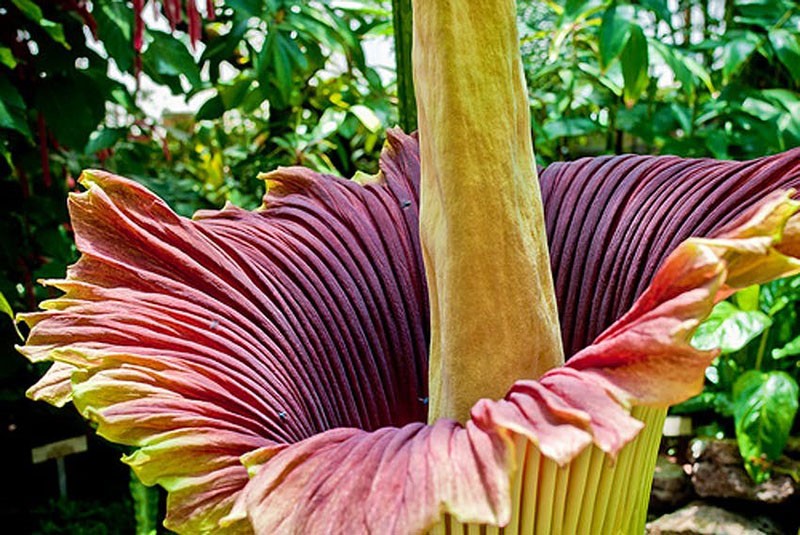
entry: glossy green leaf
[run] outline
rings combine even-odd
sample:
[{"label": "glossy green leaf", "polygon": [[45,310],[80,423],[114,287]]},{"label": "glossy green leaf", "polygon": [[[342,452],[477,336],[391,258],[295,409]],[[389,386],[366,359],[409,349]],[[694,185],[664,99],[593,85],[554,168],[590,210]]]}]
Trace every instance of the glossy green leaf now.
[{"label": "glossy green leaf", "polygon": [[740,452],[745,462],[745,467],[752,478],[757,482],[762,482],[769,476],[769,462],[777,460],[781,455],[789,436],[798,407],[798,396],[800,392],[796,381],[787,373],[779,371],[763,372],[752,370],[740,376],[733,388],[735,426]]},{"label": "glossy green leaf", "polygon": [[681,51],[671,46],[663,44],[657,40],[654,40],[649,43],[653,48],[662,58],[667,65],[672,70],[676,80],[680,82],[683,90],[688,94],[692,94],[697,85],[698,79],[712,94],[715,90],[711,77],[704,67],[692,58]]},{"label": "glossy green leaf", "polygon": [[146,72],[152,76],[176,77],[182,74],[193,88],[201,86],[200,69],[186,46],[180,41],[168,34],[160,31],[150,30],[148,34],[151,40],[142,56],[143,65]]},{"label": "glossy green leaf", "polygon": [[564,19],[572,21],[575,20],[581,20],[586,18],[604,3],[600,0],[565,0],[563,15]]},{"label": "glossy green leaf", "polygon": [[6,128],[14,130],[22,134],[30,139],[32,135],[27,122],[25,103],[19,93],[6,77],[0,77],[0,128]]},{"label": "glossy green leaf", "polygon": [[264,2],[261,0],[226,0],[226,6],[232,8],[237,11],[245,14],[250,17],[258,17],[262,15],[264,8]]},{"label": "glossy green leaf", "polygon": [[614,5],[606,10],[603,16],[599,32],[599,41],[600,63],[602,69],[605,70],[611,62],[619,56],[631,35],[632,21],[635,14],[633,6],[629,5],[624,5],[620,6]]},{"label": "glossy green leaf", "polygon": [[667,0],[640,0],[640,4],[651,11],[661,20],[671,24],[672,14],[669,8]]},{"label": "glossy green leaf", "polygon": [[637,25],[631,25],[629,38],[620,56],[624,81],[623,96],[625,103],[628,107],[632,106],[638,99],[647,86],[649,81],[648,73],[649,63],[648,45],[642,29]]},{"label": "glossy green leaf", "polygon": [[726,300],[716,305],[708,319],[698,327],[692,340],[692,346],[704,350],[720,348],[723,354],[731,353],[741,349],[773,323],[767,315],[757,310],[742,310]]},{"label": "glossy green leaf", "polygon": [[94,154],[102,150],[112,148],[117,143],[125,138],[128,130],[124,128],[101,128],[91,134],[84,150],[85,154]]},{"label": "glossy green leaf", "polygon": [[203,103],[196,115],[197,120],[212,120],[217,119],[223,115],[225,111],[225,107],[221,96],[218,94],[213,96]]},{"label": "glossy green leaf", "polygon": [[20,340],[24,339],[19,329],[15,320],[15,315],[13,310],[4,295],[0,291],[0,313],[8,316],[12,323],[15,331]]},{"label": "glossy green leaf", "polygon": [[543,132],[548,139],[554,139],[564,137],[569,137],[587,135],[601,130],[600,125],[590,119],[584,118],[566,118],[562,119],[557,119],[549,121],[543,126]]},{"label": "glossy green leaf", "polygon": [[749,32],[740,32],[731,37],[722,47],[722,58],[723,65],[722,70],[723,78],[725,82],[729,81],[733,75],[739,71],[755,50],[758,43],[758,38],[753,34]]},{"label": "glossy green leaf", "polygon": [[97,29],[98,35],[111,58],[113,58],[120,70],[127,71],[133,67],[135,54],[132,44],[132,37],[133,12],[124,1],[107,1],[98,5],[93,14],[97,22]]},{"label": "glossy green leaf", "polygon": [[31,0],[11,0],[14,5],[29,19],[37,24],[55,41],[68,49],[70,48],[65,39],[63,27],[61,25],[49,20],[44,17],[40,7]]},{"label": "glossy green leaf", "polygon": [[284,37],[277,32],[272,32],[268,34],[258,58],[257,75],[261,85],[268,93],[269,104],[277,109],[288,108],[292,90],[292,64],[290,58],[285,54],[280,42]]},{"label": "glossy green leaf", "polygon": [[36,106],[43,114],[48,128],[60,143],[74,149],[82,151],[86,145],[91,134],[105,117],[105,97],[90,77],[83,75],[74,75],[70,77],[60,77],[52,80],[50,84],[39,86],[35,97]]},{"label": "glossy green leaf", "polygon": [[10,48],[0,46],[0,63],[12,69],[16,68],[17,61],[12,52]]},{"label": "glossy green leaf", "polygon": [[253,82],[253,79],[248,77],[243,77],[231,84],[221,85],[218,87],[219,95],[226,110],[233,109],[240,106],[242,102],[247,95]]},{"label": "glossy green leaf", "polygon": [[774,29],[769,31],[769,39],[780,61],[787,69],[796,83],[800,83],[800,40],[797,33],[786,29]]},{"label": "glossy green leaf", "polygon": [[376,132],[380,130],[382,126],[380,119],[377,116],[371,109],[366,106],[358,104],[350,107],[349,110],[354,116],[356,116],[361,123],[365,127],[371,132]]}]

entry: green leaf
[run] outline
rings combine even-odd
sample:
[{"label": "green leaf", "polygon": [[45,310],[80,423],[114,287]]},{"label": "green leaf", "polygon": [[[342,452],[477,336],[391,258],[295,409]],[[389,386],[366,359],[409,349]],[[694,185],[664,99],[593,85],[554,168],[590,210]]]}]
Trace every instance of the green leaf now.
[{"label": "green leaf", "polygon": [[197,120],[213,120],[223,116],[225,109],[221,96],[218,94],[210,98],[201,106],[196,115]]},{"label": "green leaf", "polygon": [[754,311],[759,310],[760,292],[760,285],[752,285],[739,291],[734,295],[733,299],[737,307],[744,311]]},{"label": "green leaf", "polygon": [[250,17],[260,17],[264,11],[263,0],[226,0],[225,6],[229,7]]},{"label": "green leaf", "polygon": [[649,43],[674,73],[675,77],[681,84],[682,89],[688,94],[692,93],[696,86],[696,80],[700,80],[705,85],[709,92],[714,93],[715,89],[710,76],[703,66],[689,56],[679,50],[655,40]]},{"label": "green leaf", "polygon": [[796,83],[800,83],[800,40],[797,33],[786,29],[775,29],[769,31],[769,39],[781,63],[785,66]]},{"label": "green leaf", "polygon": [[566,118],[564,119],[555,119],[544,124],[543,131],[545,135],[548,139],[555,139],[565,137],[572,137],[586,135],[602,130],[596,122],[586,118]]},{"label": "green leaf", "polygon": [[660,19],[670,24],[672,18],[672,14],[669,8],[667,0],[640,0],[640,4],[651,11]]},{"label": "green leaf", "polygon": [[12,69],[16,68],[17,61],[12,52],[10,48],[4,47],[0,47],[0,63],[1,63]]},{"label": "green leaf", "polygon": [[89,155],[94,154],[104,149],[112,148],[118,142],[126,138],[127,130],[124,128],[101,128],[91,134],[88,142],[84,150],[84,153]]},{"label": "green leaf", "polygon": [[116,63],[120,70],[129,71],[133,66],[135,54],[132,44],[133,11],[128,7],[124,1],[110,1],[98,5],[98,8],[93,11],[97,24],[98,35],[110,56]]},{"label": "green leaf", "polygon": [[8,78],[4,76],[0,78],[0,128],[6,128],[15,130],[30,139],[32,138],[32,134],[27,123],[26,110],[25,104],[21,96],[14,86],[10,82]]},{"label": "green leaf", "polygon": [[630,107],[636,102],[641,94],[646,88],[649,82],[648,71],[649,66],[648,45],[642,29],[637,25],[631,25],[630,36],[620,56],[624,81],[623,96],[626,105]]},{"label": "green leaf", "polygon": [[288,104],[291,96],[292,88],[292,66],[290,58],[286,51],[287,44],[283,42],[286,38],[282,35],[278,34],[271,43],[271,55],[274,77],[272,81],[273,86],[279,91],[283,102]]},{"label": "green leaf", "polygon": [[230,110],[239,107],[244,99],[247,95],[253,82],[253,79],[248,77],[241,77],[231,84],[223,84],[217,87],[225,109]]},{"label": "green leaf", "polygon": [[70,48],[65,39],[63,28],[61,25],[44,18],[41,9],[31,0],[11,0],[14,5],[29,19],[37,24],[55,41],[68,49]]},{"label": "green leaf", "polygon": [[740,350],[772,324],[770,318],[765,314],[757,310],[742,310],[726,300],[717,304],[707,320],[699,326],[692,340],[692,345],[698,349],[705,350],[720,348],[723,354],[727,354]]},{"label": "green leaf", "polygon": [[148,32],[152,40],[148,45],[146,50],[142,55],[143,67],[148,75],[159,77],[175,77],[184,75],[193,88],[199,87],[202,83],[200,75],[200,69],[188,49],[181,41],[166,33],[154,30]]},{"label": "green leaf", "polygon": [[745,461],[745,468],[753,479],[758,483],[762,482],[769,476],[769,461],[776,461],[781,455],[789,436],[798,407],[798,398],[800,391],[795,380],[785,372],[775,371],[765,373],[752,370],[742,375],[736,382],[733,389],[734,405],[734,417],[737,439],[741,455]]},{"label": "green leaf", "polygon": [[627,5],[619,6],[615,5],[606,10],[603,16],[599,32],[599,41],[600,63],[603,72],[613,60],[619,56],[631,35],[632,21],[635,14],[633,6]]},{"label": "green leaf", "polygon": [[83,150],[91,134],[105,117],[105,97],[90,77],[80,73],[75,73],[71,76],[52,77],[50,83],[37,86],[37,92],[35,98],[36,106],[44,116],[48,127],[60,143],[76,150]]},{"label": "green leaf", "polygon": [[0,291],[0,313],[8,316],[12,322],[14,328],[20,340],[24,340],[24,338],[19,330],[19,329],[15,320],[15,315],[13,310],[4,295]]},{"label": "green leaf", "polygon": [[725,43],[722,48],[722,59],[723,65],[722,70],[723,76],[723,80],[727,83],[735,73],[739,71],[742,66],[749,58],[755,50],[758,43],[758,38],[753,34],[749,32],[741,32],[736,34]]},{"label": "green leaf", "polygon": [[563,13],[563,18],[570,21],[577,20],[581,20],[586,18],[590,15],[597,9],[601,7],[603,2],[600,0],[566,0]]},{"label": "green leaf", "polygon": [[360,122],[371,132],[378,132],[381,128],[381,122],[373,110],[363,105],[354,105],[349,108],[350,112],[357,117]]}]

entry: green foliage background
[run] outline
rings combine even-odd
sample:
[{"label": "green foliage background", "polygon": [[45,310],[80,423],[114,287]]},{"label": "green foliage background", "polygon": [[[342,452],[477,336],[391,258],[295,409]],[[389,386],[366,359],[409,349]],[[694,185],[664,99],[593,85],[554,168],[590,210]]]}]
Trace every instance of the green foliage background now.
[{"label": "green foliage background", "polygon": [[[375,171],[385,129],[399,123],[396,75],[393,65],[370,65],[364,49],[393,36],[391,2],[382,0],[217,0],[214,20],[204,20],[200,45],[191,46],[185,23],[172,30],[156,23],[146,30],[141,56],[133,52],[134,12],[127,0],[6,0],[0,3],[0,189],[0,290],[15,312],[34,310],[51,293],[35,281],[60,276],[77,257],[64,202],[83,168],[102,168],[136,179],[154,190],[183,215],[231,202],[249,208],[258,207],[264,189],[257,173],[288,165],[301,165],[344,176]],[[636,152],[747,159],[800,146],[800,7],[790,0],[577,0],[521,1],[519,5],[519,27],[528,82],[537,156],[541,164],[589,155]],[[54,502],[52,467],[30,466],[29,447],[87,431],[79,419],[24,400],[24,390],[43,372],[14,354],[17,337],[10,323],[4,323],[0,351],[0,457],[15,465],[13,477],[27,481],[22,491],[0,485],[0,517],[34,531],[75,516],[68,503]],[[694,410],[720,419],[718,430],[753,437],[752,414],[771,410],[768,405],[735,401],[737,391],[749,400],[768,390],[796,397],[799,348],[793,304],[774,318],[768,310],[747,309],[754,341],[769,336],[770,352],[754,366],[758,348],[739,348],[716,365],[727,382],[712,382]],[[125,471],[108,478],[107,492],[154,509],[152,497],[136,485],[131,499]],[[168,93],[188,100],[196,112],[147,115],[148,101]],[[90,443],[96,470],[104,471],[121,453],[99,441]],[[774,457],[775,441],[763,440],[753,454]],[[781,433],[797,432],[796,422],[774,419]],[[78,482],[74,483],[76,496],[103,500]],[[408,83],[400,87],[403,103],[410,99]],[[751,465],[754,478],[769,472],[769,465],[760,471]],[[774,290],[763,288],[762,301]]]}]

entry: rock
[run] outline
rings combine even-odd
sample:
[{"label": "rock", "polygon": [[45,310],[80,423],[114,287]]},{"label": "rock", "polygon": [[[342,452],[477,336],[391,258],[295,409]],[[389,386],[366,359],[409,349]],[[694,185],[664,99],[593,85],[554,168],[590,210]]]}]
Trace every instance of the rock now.
[{"label": "rock", "polygon": [[692,489],[690,478],[681,466],[662,453],[657,459],[650,499],[650,509],[660,511],[672,509],[688,501],[692,494]]},{"label": "rock", "polygon": [[693,466],[692,483],[697,494],[702,497],[735,498],[776,504],[786,502],[796,494],[797,489],[791,477],[784,475],[775,475],[769,480],[761,484],[756,485],[741,466],[721,466],[710,463],[695,463]]},{"label": "rock", "polygon": [[696,440],[691,444],[691,455],[693,462],[691,480],[698,497],[733,498],[774,504],[785,503],[800,493],[800,487],[789,475],[774,474],[772,478],[763,483],[756,485],[746,472],[735,441],[727,440],[716,441]]},{"label": "rock", "polygon": [[742,461],[737,442],[731,439],[721,440],[698,439],[693,441],[690,446],[690,458],[696,462],[708,462],[720,465],[741,465]]},{"label": "rock", "polygon": [[768,518],[762,516],[749,518],[718,507],[708,505],[702,502],[693,502],[687,506],[672,513],[663,516],[647,524],[645,532],[649,535],[716,535],[720,534],[731,535],[781,535],[782,531],[780,527]]}]

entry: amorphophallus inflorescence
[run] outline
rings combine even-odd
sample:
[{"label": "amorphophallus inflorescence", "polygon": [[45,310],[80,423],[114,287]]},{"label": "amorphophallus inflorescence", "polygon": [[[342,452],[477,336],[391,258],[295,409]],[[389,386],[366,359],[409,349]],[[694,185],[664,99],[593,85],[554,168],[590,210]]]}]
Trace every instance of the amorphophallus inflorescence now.
[{"label": "amorphophallus inflorescence", "polygon": [[800,272],[800,230],[789,188],[800,183],[799,151],[743,163],[630,156],[598,158],[551,166],[536,180],[526,94],[517,45],[513,0],[474,1],[415,1],[415,80],[419,109],[419,137],[390,130],[377,176],[349,181],[294,167],[265,174],[268,191],[261,209],[251,213],[232,206],[182,219],[142,185],[97,170],[83,173],[85,192],[70,197],[70,212],[81,257],[64,280],[47,282],[65,293],[24,318],[32,328],[22,352],[33,361],[55,361],[29,394],[59,406],[72,401],[103,437],[138,448],[126,460],[145,484],[160,484],[169,491],[167,526],[179,532],[336,533],[480,533],[620,533],[641,533],[665,407],[697,393],[714,352],[693,349],[692,333],[716,302],[749,285]]}]

